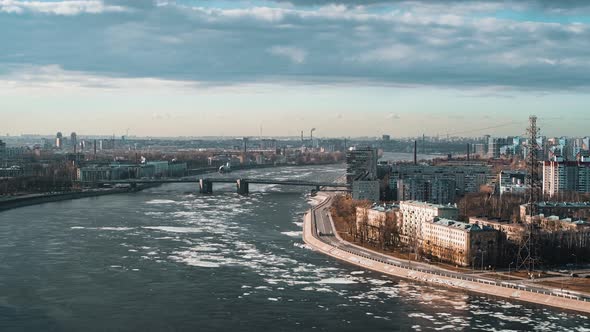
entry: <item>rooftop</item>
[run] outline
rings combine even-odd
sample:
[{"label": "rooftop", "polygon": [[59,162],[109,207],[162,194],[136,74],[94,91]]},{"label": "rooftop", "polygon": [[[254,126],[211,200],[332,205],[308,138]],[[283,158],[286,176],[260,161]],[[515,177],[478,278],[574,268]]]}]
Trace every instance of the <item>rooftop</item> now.
[{"label": "rooftop", "polygon": [[435,218],[433,221],[434,224],[440,225],[451,228],[459,229],[467,232],[478,231],[491,230],[491,228],[489,227],[484,226],[482,227],[476,224],[472,224],[444,218]]},{"label": "rooftop", "polygon": [[[540,207],[586,207],[590,208],[590,202],[541,202],[537,204]],[[523,205],[527,205],[529,204],[525,204]]]},{"label": "rooftop", "polygon": [[541,218],[545,218],[547,220],[558,221],[566,223],[569,223],[577,225],[587,225],[588,223],[587,221],[582,219],[574,220],[571,218],[565,218],[561,219],[560,217],[555,215],[547,216],[546,217],[542,214],[539,214],[540,219]]},{"label": "rooftop", "polygon": [[421,201],[417,201],[410,200],[406,201],[400,201],[400,205],[402,204],[406,204],[418,206],[428,207],[442,209],[457,209],[457,206],[454,204],[446,204],[448,205],[437,204]]},{"label": "rooftop", "polygon": [[389,212],[395,209],[399,209],[399,205],[391,204],[382,204],[380,205],[373,205],[371,208],[372,210],[382,212]]}]

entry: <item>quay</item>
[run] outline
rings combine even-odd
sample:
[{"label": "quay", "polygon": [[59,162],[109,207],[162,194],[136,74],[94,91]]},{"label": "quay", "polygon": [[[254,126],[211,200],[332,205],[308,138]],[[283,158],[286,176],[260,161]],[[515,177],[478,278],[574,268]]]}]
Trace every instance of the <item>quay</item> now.
[{"label": "quay", "polygon": [[590,314],[590,297],[583,295],[574,295],[555,291],[546,287],[526,285],[512,281],[502,281],[450,271],[439,267],[423,263],[400,260],[353,244],[342,239],[338,234],[331,219],[329,208],[332,198],[328,195],[322,195],[323,201],[309,210],[304,217],[303,239],[311,248],[324,254],[348,263],[388,275],[430,284],[459,289],[466,291],[548,306],[562,309]]}]

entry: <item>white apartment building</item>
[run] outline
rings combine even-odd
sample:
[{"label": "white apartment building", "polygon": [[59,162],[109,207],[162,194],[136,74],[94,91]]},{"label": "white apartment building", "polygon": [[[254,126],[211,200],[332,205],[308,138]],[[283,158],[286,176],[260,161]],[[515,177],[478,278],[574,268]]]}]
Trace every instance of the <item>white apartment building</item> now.
[{"label": "white apartment building", "polygon": [[499,232],[490,227],[482,227],[476,224],[465,223],[449,219],[440,218],[436,218],[431,221],[422,223],[422,237],[421,246],[423,253],[430,257],[437,258],[443,261],[461,266],[477,265],[482,266],[495,265],[497,256]]},{"label": "white apartment building", "polygon": [[421,238],[421,227],[424,222],[431,222],[436,217],[450,219],[458,219],[458,210],[456,206],[452,205],[441,205],[424,202],[414,201],[400,201],[400,214],[401,218],[400,239],[404,242],[409,243],[413,241],[419,241]]}]

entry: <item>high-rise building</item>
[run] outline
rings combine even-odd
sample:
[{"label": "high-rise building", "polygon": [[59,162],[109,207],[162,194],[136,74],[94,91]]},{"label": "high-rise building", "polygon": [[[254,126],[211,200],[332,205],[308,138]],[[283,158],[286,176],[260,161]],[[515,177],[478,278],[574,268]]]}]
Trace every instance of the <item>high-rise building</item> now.
[{"label": "high-rise building", "polygon": [[555,157],[550,161],[545,161],[543,164],[543,193],[550,196],[553,196],[559,193],[570,192],[579,192],[590,193],[590,158],[582,156],[579,161],[567,161],[560,157]]},{"label": "high-rise building", "polygon": [[55,143],[55,147],[59,149],[61,149],[63,145],[63,136],[61,132],[58,132],[56,135]]},{"label": "high-rise building", "polygon": [[479,144],[474,144],[474,146],[473,150],[475,155],[481,157],[482,157],[486,156],[488,152],[487,149],[487,145],[482,143],[477,143]]},{"label": "high-rise building", "polygon": [[1,139],[0,141],[0,167],[4,167],[4,162],[6,158],[6,143],[4,143]]},{"label": "high-rise building", "polygon": [[[495,159],[500,158],[501,152],[500,152],[502,147],[506,145],[507,145],[507,138],[490,137],[488,141],[488,157],[491,158]],[[510,138],[510,143],[512,143],[512,138]]]},{"label": "high-rise building", "polygon": [[76,149],[78,142],[77,138],[77,134],[74,132],[72,132],[70,136],[70,142],[72,149]]},{"label": "high-rise building", "polygon": [[377,180],[377,164],[378,162],[377,149],[368,147],[363,148],[352,148],[346,152],[347,171],[346,169],[347,183],[350,184],[356,180]]}]

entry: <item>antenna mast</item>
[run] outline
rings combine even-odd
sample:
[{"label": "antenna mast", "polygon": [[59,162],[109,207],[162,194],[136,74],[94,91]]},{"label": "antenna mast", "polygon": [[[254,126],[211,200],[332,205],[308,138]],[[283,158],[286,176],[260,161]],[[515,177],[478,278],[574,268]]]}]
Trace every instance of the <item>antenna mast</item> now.
[{"label": "antenna mast", "polygon": [[529,221],[520,221],[525,223],[525,233],[522,237],[518,252],[517,261],[517,270],[525,269],[531,273],[534,269],[534,265],[537,258],[534,238],[533,234],[534,230],[534,222],[533,218],[537,213],[540,194],[539,190],[541,186],[538,169],[538,161],[540,148],[537,140],[539,136],[539,129],[537,126],[537,118],[534,114],[529,117],[529,127],[527,128],[528,146],[528,154],[526,159],[527,163],[527,182],[529,186],[528,199],[528,209]]}]

